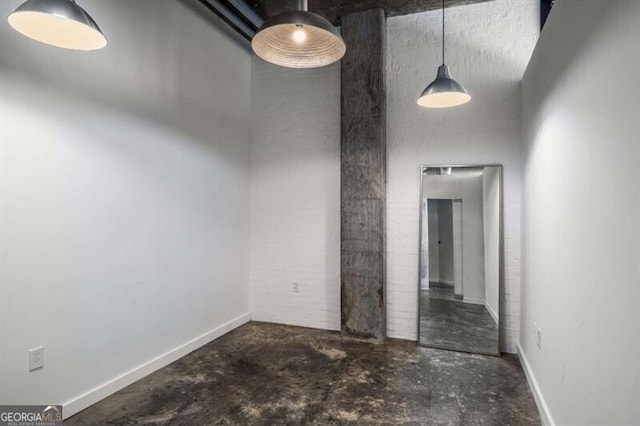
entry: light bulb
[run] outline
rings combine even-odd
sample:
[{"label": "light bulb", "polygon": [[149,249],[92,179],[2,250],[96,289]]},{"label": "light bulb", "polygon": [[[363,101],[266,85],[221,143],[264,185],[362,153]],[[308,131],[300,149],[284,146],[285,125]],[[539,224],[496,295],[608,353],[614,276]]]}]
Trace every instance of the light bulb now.
[{"label": "light bulb", "polygon": [[293,38],[295,42],[299,43],[303,43],[306,40],[307,36],[306,32],[300,27],[293,33]]}]

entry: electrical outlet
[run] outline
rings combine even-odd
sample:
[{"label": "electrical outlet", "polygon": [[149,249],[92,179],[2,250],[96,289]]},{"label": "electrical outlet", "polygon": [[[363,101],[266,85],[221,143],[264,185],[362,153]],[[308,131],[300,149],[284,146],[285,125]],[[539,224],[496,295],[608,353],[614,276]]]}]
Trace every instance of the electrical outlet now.
[{"label": "electrical outlet", "polygon": [[292,292],[297,293],[299,293],[300,289],[299,291],[299,283],[295,282],[294,281],[292,288]]},{"label": "electrical outlet", "polygon": [[29,357],[29,370],[30,372],[38,369],[44,367],[44,347],[40,346],[42,347],[35,348],[28,351]]}]

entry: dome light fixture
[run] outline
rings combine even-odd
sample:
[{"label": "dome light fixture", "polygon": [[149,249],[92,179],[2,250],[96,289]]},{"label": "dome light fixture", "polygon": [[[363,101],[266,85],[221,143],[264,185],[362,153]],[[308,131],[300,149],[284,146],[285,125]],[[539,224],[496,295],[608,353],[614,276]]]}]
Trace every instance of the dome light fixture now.
[{"label": "dome light fixture", "polygon": [[451,77],[448,66],[445,63],[445,2],[442,0],[442,35],[443,39],[442,48],[442,54],[443,62],[438,71],[436,79],[424,89],[417,101],[418,105],[427,108],[445,108],[463,105],[471,100],[471,96],[463,86]]},{"label": "dome light fixture", "polygon": [[73,0],[27,0],[8,16],[8,23],[18,32],[25,36],[42,43],[57,47],[73,50],[81,50],[85,51],[101,49],[107,45],[107,39],[91,16]]},{"label": "dome light fixture", "polygon": [[265,21],[252,40],[252,48],[256,55],[268,62],[281,66],[291,68],[316,68],[331,64],[341,59],[346,51],[346,46],[339,32],[330,22],[320,15],[308,11],[307,0],[298,0],[299,10],[283,12]]}]

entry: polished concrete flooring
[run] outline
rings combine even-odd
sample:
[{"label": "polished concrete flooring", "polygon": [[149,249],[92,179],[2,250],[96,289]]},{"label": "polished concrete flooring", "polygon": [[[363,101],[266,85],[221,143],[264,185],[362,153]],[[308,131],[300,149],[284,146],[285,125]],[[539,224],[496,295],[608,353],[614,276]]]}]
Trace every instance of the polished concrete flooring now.
[{"label": "polished concrete flooring", "polygon": [[449,300],[462,300],[462,296],[456,296],[454,292],[454,287],[449,285],[442,284],[437,282],[430,281],[428,290],[423,290],[423,294],[428,294],[430,298],[444,299]]},{"label": "polished concrete flooring", "polygon": [[488,354],[499,354],[499,333],[497,325],[485,306],[466,303],[455,299],[452,288],[445,288],[430,284],[430,290],[420,290],[420,344],[440,348],[445,348],[468,352]]},{"label": "polished concrete flooring", "polygon": [[514,356],[492,357],[425,348],[408,341],[390,340],[380,345],[341,339],[340,333],[296,327],[251,322],[137,382],[67,420],[67,425],[121,425],[144,424],[193,425],[219,424],[224,425],[382,424],[449,425],[540,425],[540,418],[520,365]]}]

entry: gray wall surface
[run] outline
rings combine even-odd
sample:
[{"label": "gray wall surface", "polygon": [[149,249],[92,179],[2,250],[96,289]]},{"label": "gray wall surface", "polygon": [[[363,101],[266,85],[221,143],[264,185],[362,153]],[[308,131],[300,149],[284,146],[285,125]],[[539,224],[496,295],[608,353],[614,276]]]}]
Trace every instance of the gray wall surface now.
[{"label": "gray wall surface", "polygon": [[440,227],[439,226],[439,200],[427,199],[428,231],[428,239],[427,243],[428,251],[428,259],[423,259],[423,263],[425,263],[427,267],[429,276],[429,281],[434,282],[440,282],[440,274],[439,270],[440,266],[440,245],[438,244]]},{"label": "gray wall surface", "polygon": [[[116,0],[85,0],[80,3],[97,21],[110,41],[105,49],[93,52],[68,51],[37,43],[17,33],[4,21],[0,26],[0,402],[4,404],[64,403],[67,416],[196,347],[249,318],[249,297],[247,285],[250,70],[250,55],[198,1]],[[31,373],[27,372],[27,351],[42,344],[46,350],[44,369]],[[22,0],[1,0],[0,16],[6,17]]]},{"label": "gray wall surface", "polygon": [[[640,2],[633,0],[564,0],[557,2],[548,20],[523,81],[524,167],[523,202],[523,278],[521,352],[529,367],[538,389],[543,411],[551,424],[637,424],[640,419],[640,224],[640,88],[637,82],[640,71]],[[537,327],[543,332],[539,349],[533,330]]]},{"label": "gray wall surface", "polygon": [[496,167],[486,167],[483,173],[482,189],[483,193],[484,246],[485,264],[485,305],[497,323],[499,319],[500,270],[500,203],[501,199],[500,188],[500,169]]},{"label": "gray wall surface", "polygon": [[454,279],[453,237],[452,200],[438,200],[438,219],[439,233],[438,237],[439,245],[439,268],[440,282],[446,284],[453,285]]}]

